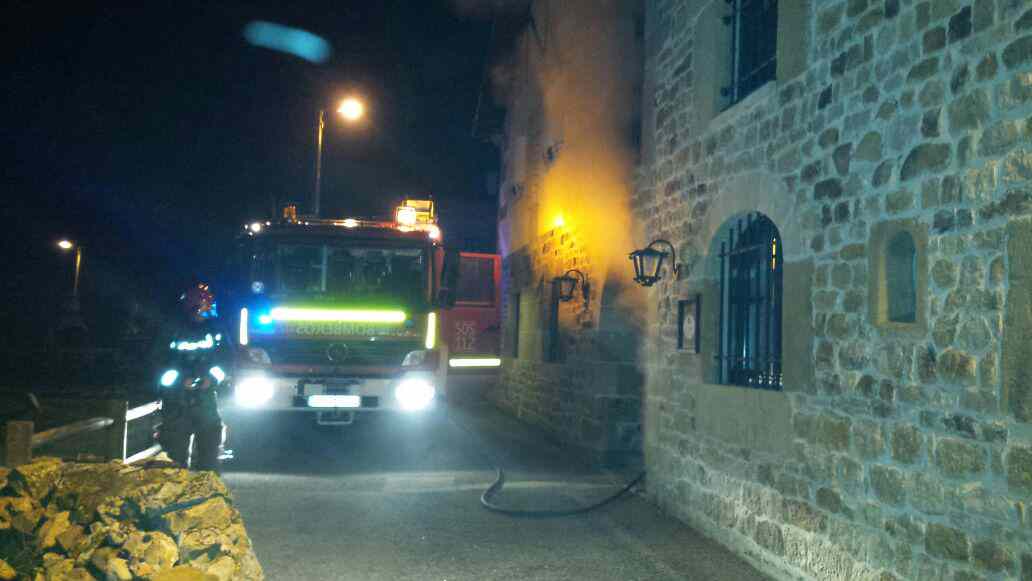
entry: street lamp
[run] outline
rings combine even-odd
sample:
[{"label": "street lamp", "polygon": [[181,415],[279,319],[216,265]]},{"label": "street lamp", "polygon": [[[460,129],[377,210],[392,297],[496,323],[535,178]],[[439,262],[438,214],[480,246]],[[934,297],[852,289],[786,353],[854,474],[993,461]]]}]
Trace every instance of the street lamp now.
[{"label": "street lamp", "polygon": [[[560,277],[556,277],[553,281],[559,285],[559,302],[567,302],[572,300],[574,291],[579,281],[581,288],[581,293],[583,298],[585,311],[587,309],[590,297],[590,285],[585,275],[581,271],[574,269],[569,270]],[[570,275],[577,275],[576,278]]]},{"label": "street lamp", "polygon": [[672,244],[664,239],[656,239],[645,248],[634,251],[628,256],[633,263],[635,274],[634,281],[645,287],[651,286],[661,279],[661,269],[668,254],[653,247],[659,245],[665,245],[669,248],[673,263],[672,270],[674,277],[678,275],[680,269],[676,261],[676,253]]},{"label": "street lamp", "polygon": [[82,246],[74,243],[73,241],[67,239],[63,239],[57,242],[57,246],[63,251],[67,252],[73,249],[75,250],[74,261],[74,274],[72,294],[72,298],[77,302],[78,298],[78,291],[82,260]]},{"label": "street lamp", "polygon": [[61,239],[56,243],[59,249],[64,252],[74,251],[74,274],[72,292],[69,300],[63,310],[58,327],[60,331],[75,329],[85,332],[86,326],[80,313],[79,294],[79,283],[83,257],[83,246],[68,239]]},{"label": "street lamp", "polygon": [[[315,179],[312,214],[317,218],[320,213],[321,189],[321,165],[323,145],[323,136],[325,124],[325,109],[320,109],[318,114],[317,135],[317,143]],[[358,121],[365,115],[365,106],[362,101],[355,97],[348,97],[341,101],[336,111],[350,124]]]}]

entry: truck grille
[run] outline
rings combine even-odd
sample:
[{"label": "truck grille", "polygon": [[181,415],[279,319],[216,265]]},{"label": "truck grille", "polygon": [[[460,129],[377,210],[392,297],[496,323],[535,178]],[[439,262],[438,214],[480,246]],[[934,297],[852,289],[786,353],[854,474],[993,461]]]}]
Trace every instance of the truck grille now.
[{"label": "truck grille", "polygon": [[266,350],[273,364],[306,365],[369,366],[400,366],[406,354],[423,348],[420,341],[295,341],[273,342],[259,346]]}]

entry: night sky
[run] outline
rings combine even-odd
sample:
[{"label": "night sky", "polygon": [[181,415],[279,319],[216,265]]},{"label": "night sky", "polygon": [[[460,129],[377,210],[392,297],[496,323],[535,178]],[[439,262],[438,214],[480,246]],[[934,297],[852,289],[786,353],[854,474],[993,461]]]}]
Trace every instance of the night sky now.
[{"label": "night sky", "polygon": [[[134,5],[122,3],[67,8],[38,3],[6,11],[6,37],[15,44],[4,56],[6,158],[2,207],[5,215],[2,325],[18,327],[48,316],[58,296],[71,286],[71,262],[52,245],[62,235],[85,242],[84,308],[111,313],[128,300],[163,304],[189,276],[216,277],[232,237],[246,220],[268,216],[278,204],[292,199],[304,210],[313,188],[316,113],[351,91],[364,96],[371,110],[361,127],[346,126],[331,115],[326,128],[323,185],[323,215],[383,214],[404,195],[430,191],[438,201],[448,240],[470,249],[493,250],[493,229],[460,231],[464,223],[492,222],[496,203],[488,186],[499,162],[496,148],[485,138],[501,116],[486,87],[479,135],[473,136],[473,118],[486,67],[501,49],[489,19],[457,14],[447,0],[390,0],[379,2],[308,2],[302,7],[276,2]],[[326,39],[334,49],[330,60],[321,65],[247,44],[241,31],[256,19],[308,30]]]}]

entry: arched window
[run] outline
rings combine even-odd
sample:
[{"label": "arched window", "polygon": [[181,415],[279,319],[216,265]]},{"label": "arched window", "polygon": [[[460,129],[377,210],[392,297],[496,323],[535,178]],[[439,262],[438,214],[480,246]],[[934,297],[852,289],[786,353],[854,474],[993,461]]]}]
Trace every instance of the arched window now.
[{"label": "arched window", "polygon": [[755,212],[731,225],[720,247],[720,330],[718,343],[719,383],[780,390],[782,386],[781,349],[783,254],[780,235],[772,220],[761,214]]},{"label": "arched window", "polygon": [[887,318],[889,322],[908,323],[916,323],[917,305],[917,252],[913,238],[908,231],[900,231],[889,241],[886,254],[885,273],[887,289]]}]

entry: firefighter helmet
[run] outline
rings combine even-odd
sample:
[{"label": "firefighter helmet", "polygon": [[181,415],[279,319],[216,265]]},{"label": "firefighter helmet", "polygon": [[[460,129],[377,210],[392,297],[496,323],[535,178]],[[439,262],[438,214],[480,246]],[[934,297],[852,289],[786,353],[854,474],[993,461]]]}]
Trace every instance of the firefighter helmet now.
[{"label": "firefighter helmet", "polygon": [[190,316],[202,318],[212,318],[217,317],[216,305],[214,296],[210,289],[208,284],[204,282],[196,282],[189,287],[180,297],[180,301],[185,312]]}]

